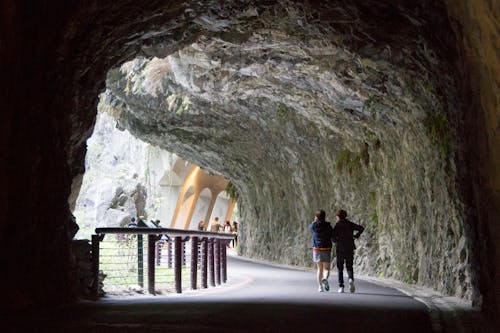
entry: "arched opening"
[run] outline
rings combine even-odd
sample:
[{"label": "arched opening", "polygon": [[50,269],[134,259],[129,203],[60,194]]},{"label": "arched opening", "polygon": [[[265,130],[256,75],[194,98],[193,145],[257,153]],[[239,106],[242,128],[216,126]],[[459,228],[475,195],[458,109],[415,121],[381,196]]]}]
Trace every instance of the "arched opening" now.
[{"label": "arched opening", "polygon": [[[114,87],[109,96],[121,126],[138,136],[169,147],[209,170],[225,175],[238,187],[244,227],[241,231],[242,253],[284,263],[307,264],[306,231],[291,235],[283,231],[277,221],[289,221],[292,229],[296,231],[318,206],[332,211],[341,205],[375,231],[361,247],[359,267],[369,274],[380,274],[433,287],[445,293],[481,303],[482,297],[492,309],[498,301],[496,227],[498,195],[496,163],[495,136],[498,132],[482,121],[497,114],[493,104],[478,102],[493,96],[490,90],[474,91],[467,78],[483,87],[493,75],[461,40],[474,40],[473,33],[457,28],[456,36],[448,23],[448,12],[457,17],[456,27],[472,24],[474,15],[483,15],[479,5],[469,12],[457,4],[439,2],[433,5],[370,3],[307,5],[292,2],[283,4],[245,3],[242,9],[229,2],[217,9],[185,2],[190,10],[150,2],[139,8],[126,1],[87,8],[72,8],[70,4],[40,9],[43,14],[52,11],[73,13],[63,20],[55,20],[37,33],[37,18],[27,31],[12,24],[15,34],[31,33],[38,37],[33,49],[44,55],[33,64],[26,45],[10,40],[12,71],[8,77],[16,78],[22,67],[47,68],[48,81],[42,74],[21,76],[31,93],[30,97],[15,89],[16,102],[8,97],[4,136],[7,148],[4,183],[8,184],[2,202],[5,221],[17,221],[18,212],[29,211],[30,219],[2,224],[4,253],[17,248],[17,236],[27,234],[31,242],[15,253],[21,262],[30,262],[38,249],[47,249],[36,258],[40,272],[35,279],[12,259],[3,258],[2,264],[13,273],[6,283],[15,291],[9,297],[23,303],[23,296],[36,303],[59,302],[71,293],[57,290],[69,277],[53,267],[61,263],[64,272],[69,271],[70,241],[74,226],[70,219],[67,198],[80,187],[85,147],[95,116],[96,95],[104,88],[105,73],[111,69],[108,80]],[[169,57],[171,91],[164,90],[163,81],[140,80],[145,71],[153,71]],[[24,5],[14,5],[6,12],[21,20]],[[480,142],[479,162],[471,151]],[[46,248],[46,238],[60,240]],[[30,190],[28,210],[25,206],[26,189]],[[139,55],[143,56],[122,68],[123,64]],[[17,150],[26,154],[15,160]],[[293,250],[284,252],[283,242]],[[46,81],[50,82],[47,88],[39,91]],[[461,123],[472,120],[466,129]],[[463,65],[465,73],[457,71]]]}]

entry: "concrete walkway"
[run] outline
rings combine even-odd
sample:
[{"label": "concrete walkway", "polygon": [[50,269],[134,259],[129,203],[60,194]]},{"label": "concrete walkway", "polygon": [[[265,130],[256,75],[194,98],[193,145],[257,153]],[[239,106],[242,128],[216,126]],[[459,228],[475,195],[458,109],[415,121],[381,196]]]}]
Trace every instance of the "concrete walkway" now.
[{"label": "concrete walkway", "polygon": [[309,271],[279,267],[249,261],[234,257],[228,257],[228,283],[219,287],[163,296],[147,296],[116,298],[106,297],[97,302],[82,302],[60,309],[49,309],[32,314],[21,314],[7,318],[5,327],[12,331],[53,332],[239,332],[403,332],[432,332],[428,308],[424,304],[397,290],[356,279],[356,293],[336,293],[336,274],[330,278],[331,292],[318,293],[315,281],[315,274]]}]

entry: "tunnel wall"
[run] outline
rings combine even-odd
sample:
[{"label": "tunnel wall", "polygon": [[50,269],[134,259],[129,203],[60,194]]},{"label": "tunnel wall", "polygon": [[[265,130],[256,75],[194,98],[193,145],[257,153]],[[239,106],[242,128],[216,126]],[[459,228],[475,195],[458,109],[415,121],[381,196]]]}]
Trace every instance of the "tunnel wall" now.
[{"label": "tunnel wall", "polygon": [[[67,200],[71,193],[73,180],[83,172],[86,139],[90,136],[96,112],[97,96],[103,89],[107,70],[140,53],[134,41],[134,33],[145,33],[159,25],[159,17],[150,14],[161,12],[161,21],[173,20],[182,13],[179,5],[152,1],[140,6],[133,1],[120,1],[104,5],[89,1],[79,6],[38,3],[26,5],[12,1],[2,2],[2,66],[5,91],[2,95],[1,149],[2,155],[0,180],[4,187],[0,205],[1,264],[7,274],[2,274],[1,283],[5,297],[2,307],[10,309],[50,303],[59,304],[71,299],[71,256],[69,244],[76,227],[69,210]],[[493,1],[478,1],[474,11],[449,5],[461,53],[456,66],[464,71],[460,74],[463,84],[458,92],[470,98],[459,106],[464,119],[472,121],[463,127],[457,126],[465,141],[464,156],[458,165],[459,195],[465,206],[465,228],[469,228],[467,242],[472,250],[471,261],[473,268],[472,286],[478,290],[476,302],[487,311],[495,312],[499,297],[497,283],[498,246],[494,242],[499,239],[498,225],[499,190],[497,153],[498,131],[493,122],[498,116],[494,85],[498,64],[488,42],[495,33],[491,25],[479,25],[475,15],[495,20]],[[256,173],[263,181],[242,195],[242,205],[248,218],[248,229],[242,231],[249,242],[247,251],[258,257],[281,260],[264,255],[266,248],[258,245],[280,242],[285,244],[292,235],[281,223],[286,223],[275,210],[288,195],[278,190],[283,180]],[[306,197],[312,204],[295,205],[292,201],[285,209],[302,222],[310,215],[301,208],[314,210],[319,204],[330,210],[348,200],[337,197],[334,204],[321,198],[321,193],[310,193]],[[369,196],[348,198],[350,202],[365,202],[364,207],[347,206],[360,217],[371,204]],[[484,44],[493,56],[486,58],[474,53],[472,45]],[[275,200],[266,205],[253,205],[253,199],[263,195]],[[305,258],[307,247],[296,247],[291,258]],[[424,274],[423,284],[433,284],[436,277]],[[331,168],[337,161],[326,158],[323,164]],[[482,40],[474,37],[479,31],[487,31]],[[240,175],[241,184],[253,177]],[[310,175],[311,185],[322,180]],[[408,202],[405,206],[409,215],[414,210]],[[383,165],[388,162],[382,159],[373,163]],[[303,237],[299,236],[293,243],[302,243]],[[331,198],[337,195],[335,191],[326,193]],[[383,201],[375,200],[375,205],[384,205]],[[369,261],[360,265],[374,266]],[[289,263],[304,263],[298,260]]]},{"label": "tunnel wall", "polygon": [[499,155],[500,133],[499,135],[500,111],[498,94],[500,59],[497,48],[500,7],[495,1],[468,1],[464,2],[446,1],[451,23],[460,44],[461,57],[458,66],[461,70],[462,91],[465,97],[462,107],[463,127],[460,134],[465,138],[466,148],[463,169],[464,180],[461,192],[469,205],[466,216],[473,235],[472,240],[475,255],[473,265],[480,268],[479,288],[484,291],[489,290],[484,295],[485,304],[483,308],[491,315],[500,311],[498,304],[500,297],[499,273],[500,255],[500,203],[500,159]]}]

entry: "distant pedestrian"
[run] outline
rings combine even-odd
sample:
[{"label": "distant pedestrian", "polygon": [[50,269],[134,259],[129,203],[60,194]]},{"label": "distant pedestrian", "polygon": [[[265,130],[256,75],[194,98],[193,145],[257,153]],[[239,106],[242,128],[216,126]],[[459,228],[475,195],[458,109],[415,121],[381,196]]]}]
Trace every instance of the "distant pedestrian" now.
[{"label": "distant pedestrian", "polygon": [[135,217],[132,217],[130,223],[129,222],[128,227],[137,227],[137,225]]},{"label": "distant pedestrian", "polygon": [[230,222],[231,221],[226,221],[224,225],[224,233],[226,233],[230,234],[232,232],[232,228]]},{"label": "distant pedestrian", "polygon": [[233,248],[235,248],[237,246],[238,242],[238,223],[237,221],[233,221],[233,225],[232,227],[233,231],[232,232],[234,235],[235,236],[232,241]]},{"label": "distant pedestrian", "polygon": [[308,229],[313,235],[313,260],[317,265],[317,272],[318,292],[329,291],[329,285],[328,280],[330,273],[331,252],[332,244],[332,235],[333,231],[330,222],[325,221],[326,215],[324,210],[320,210],[315,213],[314,221],[309,225]]},{"label": "distant pedestrian", "polygon": [[[159,266],[160,266],[162,254],[162,250],[165,243],[164,235],[163,234],[157,242],[155,242],[156,250],[156,265]],[[154,225],[159,228],[161,228],[161,222],[159,219],[155,220],[156,221],[151,220]]]},{"label": "distant pedestrian", "polygon": [[215,218],[210,227],[210,231],[213,232],[219,232],[220,230],[219,217],[215,217]]},{"label": "distant pedestrian", "polygon": [[338,274],[339,293],[344,293],[344,281],[343,274],[344,262],[345,264],[349,278],[349,287],[351,293],[355,292],[354,278],[353,271],[354,251],[356,248],[354,243],[354,239],[358,239],[364,230],[363,226],[353,223],[347,219],[347,212],[344,210],[339,210],[336,215],[337,221],[333,229],[333,240],[336,244],[336,254]]},{"label": "distant pedestrian", "polygon": [[[223,232],[227,234],[232,234],[232,229],[230,221],[226,221],[224,225]],[[228,241],[226,245],[227,249],[228,248],[232,247],[230,245],[230,241]]]},{"label": "distant pedestrian", "polygon": [[205,224],[203,220],[201,220],[198,225],[198,230],[200,231],[204,231],[205,229]]}]

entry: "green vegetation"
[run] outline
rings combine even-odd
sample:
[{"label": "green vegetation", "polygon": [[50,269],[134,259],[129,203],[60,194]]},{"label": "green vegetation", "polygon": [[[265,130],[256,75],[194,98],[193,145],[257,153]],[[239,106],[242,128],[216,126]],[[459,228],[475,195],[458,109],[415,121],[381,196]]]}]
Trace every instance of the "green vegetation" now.
[{"label": "green vegetation", "polygon": [[237,200],[239,195],[237,189],[233,183],[229,181],[225,189],[225,191],[231,199],[236,200]]},{"label": "green vegetation", "polygon": [[413,278],[411,273],[408,273],[405,278],[404,280],[406,284],[414,284],[415,282]]},{"label": "green vegetation", "polygon": [[221,138],[223,143],[225,144],[229,144],[233,142],[234,142],[234,140],[231,136],[227,135],[223,135]]},{"label": "green vegetation", "polygon": [[363,168],[368,166],[369,160],[368,146],[366,143],[359,152],[355,153],[347,149],[341,150],[337,156],[335,166],[337,172],[343,172],[345,171],[352,175],[358,174]]},{"label": "green vegetation", "polygon": [[283,123],[288,119],[290,112],[290,111],[284,103],[279,103],[276,111],[278,118],[281,123]]},{"label": "green vegetation", "polygon": [[453,148],[452,133],[451,127],[445,114],[441,112],[430,112],[424,120],[423,123],[427,131],[427,134],[432,144],[438,149],[440,157],[446,160],[451,153]]},{"label": "green vegetation", "polygon": [[190,105],[190,100],[189,96],[183,96],[174,93],[168,96],[165,101],[167,105],[168,110],[171,111],[175,110],[176,114],[181,116],[183,112],[188,110]]},{"label": "green vegetation", "polygon": [[381,142],[379,138],[375,134],[371,133],[368,136],[369,145],[374,148],[376,149],[380,149],[381,145]]},{"label": "green vegetation", "polygon": [[376,113],[375,114],[374,106],[380,102],[381,100],[381,98],[379,96],[375,95],[370,95],[365,101],[363,105],[362,110],[363,112],[367,112],[367,111],[371,112],[372,117],[375,117]]},{"label": "green vegetation", "polygon": [[190,100],[188,96],[184,96],[182,99],[181,105],[179,107],[176,112],[176,114],[181,115],[183,111],[187,111],[189,108],[190,104]]},{"label": "green vegetation", "polygon": [[350,157],[352,153],[349,150],[345,149],[343,150],[341,150],[337,156],[336,159],[335,167],[337,172],[341,172],[346,169],[346,168],[350,161]]}]

